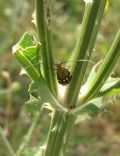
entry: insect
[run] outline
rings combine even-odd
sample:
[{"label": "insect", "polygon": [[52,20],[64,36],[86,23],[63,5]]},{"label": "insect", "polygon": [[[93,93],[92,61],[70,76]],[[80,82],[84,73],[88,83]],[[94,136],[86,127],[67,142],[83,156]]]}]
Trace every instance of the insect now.
[{"label": "insect", "polygon": [[[56,69],[53,70],[56,70],[58,83],[62,85],[66,85],[70,83],[72,79],[72,75],[68,69],[63,65],[65,62],[60,63],[62,62],[58,63],[55,63]],[[92,63],[94,62],[87,60],[76,60],[79,61],[86,61]],[[75,62],[73,61],[67,61],[70,62]],[[28,68],[27,66],[26,68]]]},{"label": "insect", "polygon": [[57,77],[58,83],[62,85],[66,85],[69,84],[72,78],[72,76],[69,70],[64,67],[63,63],[59,63],[54,65],[57,67],[56,71],[57,69]]},{"label": "insect", "polygon": [[[55,64],[57,72],[57,77],[58,83],[62,85],[66,85],[70,83],[72,79],[72,75],[69,70],[65,67],[64,66],[63,64],[66,62],[62,63],[64,62],[60,63],[57,63]],[[78,62],[81,61],[86,61],[90,63],[94,64],[94,62],[89,60],[77,60]],[[75,62],[73,61],[67,61],[70,62]]]}]

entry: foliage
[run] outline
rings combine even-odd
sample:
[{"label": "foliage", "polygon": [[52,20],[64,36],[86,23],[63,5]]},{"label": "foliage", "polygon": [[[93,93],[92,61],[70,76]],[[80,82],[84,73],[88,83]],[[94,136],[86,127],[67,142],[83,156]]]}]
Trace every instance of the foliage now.
[{"label": "foliage", "polygon": [[[46,139],[45,145],[40,147],[39,149],[34,148],[30,148],[32,154],[37,155],[42,155],[46,156],[59,154],[67,155],[67,151],[69,140],[70,134],[71,136],[73,126],[75,125],[75,121],[80,122],[89,118],[93,119],[99,115],[104,106],[104,101],[119,92],[119,78],[112,78],[110,74],[111,74],[116,63],[119,58],[120,50],[120,31],[117,35],[105,59],[99,64],[98,63],[93,67],[85,84],[84,85],[85,79],[86,70],[88,62],[84,61],[77,62],[79,60],[89,60],[92,52],[93,52],[93,47],[96,39],[104,9],[106,5],[105,1],[86,2],[85,13],[83,18],[83,22],[81,28],[81,32],[74,51],[72,55],[69,59],[71,62],[71,57],[73,61],[77,61],[70,69],[73,74],[72,82],[66,88],[63,100],[58,95],[62,94],[59,91],[60,86],[57,85],[54,70],[48,70],[48,63],[51,68],[55,67],[54,66],[54,58],[52,37],[51,20],[51,3],[36,0],[36,15],[38,35],[40,40],[40,42],[28,33],[26,32],[17,44],[13,47],[13,54],[22,66],[25,69],[20,72],[29,75],[32,81],[29,88],[30,100],[26,103],[28,111],[32,114],[33,118],[33,123],[29,129],[19,148],[16,153],[12,149],[9,143],[6,143],[8,149],[12,155],[16,155],[18,156],[22,154],[24,155],[28,154],[29,149],[25,148],[29,141],[43,110],[43,108],[47,108],[50,112],[51,122],[48,135],[48,139]],[[3,140],[5,140],[4,135],[1,130],[1,135],[3,136]],[[75,8],[73,8],[73,14],[75,14]],[[42,6],[42,9],[39,8]],[[41,61],[43,62],[41,65]]]}]

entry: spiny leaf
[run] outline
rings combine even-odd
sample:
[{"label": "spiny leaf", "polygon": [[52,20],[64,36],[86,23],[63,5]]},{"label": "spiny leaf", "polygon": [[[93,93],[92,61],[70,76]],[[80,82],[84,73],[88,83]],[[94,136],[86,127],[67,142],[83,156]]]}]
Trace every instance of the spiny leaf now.
[{"label": "spiny leaf", "polygon": [[[18,61],[32,79],[33,80],[35,81],[39,79],[39,75],[41,74],[39,68],[38,63],[39,65],[39,55],[40,45],[32,36],[27,33],[25,33],[18,43],[13,47],[13,54]],[[36,65],[37,63],[37,67]],[[28,67],[30,68],[27,68]]]},{"label": "spiny leaf", "polygon": [[52,94],[46,84],[42,76],[43,75],[40,75],[40,79],[37,81],[32,82],[29,88],[29,93],[35,96],[35,98],[39,98],[37,99],[41,100],[41,103],[46,104],[48,104],[49,103],[53,109],[56,109],[60,111],[67,111],[67,109],[65,108],[59,103],[58,102]]},{"label": "spiny leaf", "polygon": [[86,113],[88,118],[88,116],[91,117],[96,117],[100,111],[102,107],[103,102],[102,101],[102,97],[98,97],[100,98],[96,98],[89,101],[85,104],[78,107],[72,110],[71,113],[77,115],[85,115],[86,118]]},{"label": "spiny leaf", "polygon": [[102,96],[106,98],[110,97],[111,96],[115,95],[115,94],[120,92],[120,78],[112,78],[110,77],[103,86],[98,94],[98,96]]},{"label": "spiny leaf", "polygon": [[86,94],[84,93],[88,90],[92,80],[94,79],[97,73],[96,74],[96,69],[102,61],[100,61],[94,65],[92,69],[86,82],[81,88],[81,89],[80,93],[82,94]]},{"label": "spiny leaf", "polygon": [[32,36],[26,32],[25,32],[18,43],[17,44],[23,49],[25,49],[26,48],[34,45],[34,40]]},{"label": "spiny leaf", "polygon": [[31,95],[30,96],[30,100],[26,102],[26,107],[28,112],[33,114],[34,113],[38,112],[36,111],[41,111],[42,107],[42,103],[41,103],[40,99],[38,99],[34,97]]}]

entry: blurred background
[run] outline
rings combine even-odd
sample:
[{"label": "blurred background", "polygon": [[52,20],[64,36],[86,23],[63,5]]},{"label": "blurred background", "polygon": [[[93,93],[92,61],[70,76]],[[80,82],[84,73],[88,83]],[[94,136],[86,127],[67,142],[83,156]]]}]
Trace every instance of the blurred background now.
[{"label": "blurred background", "polygon": [[[25,102],[30,98],[27,91],[30,80],[25,76],[20,76],[19,74],[21,69],[20,66],[12,56],[12,46],[16,44],[25,31],[37,36],[36,29],[34,25],[31,21],[34,10],[34,0],[0,0],[0,11],[1,9],[0,18],[0,125],[3,129],[6,136],[14,149],[16,150],[19,146],[23,138],[31,124],[32,119],[30,115],[27,111],[25,106]],[[105,103],[107,103],[105,112],[96,119],[88,120],[82,122],[74,127],[74,133],[70,145],[70,150],[68,155],[73,156],[118,156],[120,155],[120,105],[119,103],[120,99],[120,95],[118,94]],[[80,28],[85,6],[83,0],[53,0],[52,13],[52,23],[53,27],[54,43],[55,56],[57,60],[62,61],[66,61],[72,52],[75,46],[77,39],[79,35]],[[91,59],[96,62],[104,58],[107,53],[120,26],[120,0],[111,0],[108,8],[105,12],[103,17],[92,56]],[[34,150],[34,147],[44,144],[48,130],[49,124],[49,118],[48,113],[44,111],[42,117],[35,130],[30,141],[28,146],[24,152],[27,152],[27,149]],[[6,149],[3,143],[0,138],[0,156],[8,156]],[[120,65],[119,62],[115,69],[116,76],[120,76]]]}]

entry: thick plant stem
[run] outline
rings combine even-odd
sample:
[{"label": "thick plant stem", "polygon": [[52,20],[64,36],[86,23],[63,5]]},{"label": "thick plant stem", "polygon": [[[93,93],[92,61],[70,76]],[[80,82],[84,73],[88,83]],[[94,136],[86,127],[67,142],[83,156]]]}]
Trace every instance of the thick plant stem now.
[{"label": "thick plant stem", "polygon": [[[80,37],[77,44],[74,52],[75,60],[89,60],[90,57],[93,50],[94,43],[98,32],[101,20],[104,10],[106,2],[106,0],[95,0],[86,3],[85,11],[81,28]],[[82,61],[80,62],[76,62],[76,63],[73,70],[73,77],[69,87],[68,88],[66,93],[66,97],[65,104],[66,102],[69,107],[74,107],[77,101],[77,96],[78,98],[79,93],[84,77],[86,70],[86,69],[88,62],[86,61]]]},{"label": "thick plant stem", "polygon": [[76,116],[71,114],[70,116],[69,114],[69,119],[67,123],[65,124],[67,124],[66,128],[67,126],[65,134],[64,139],[62,150],[64,156],[66,156],[66,154],[67,154],[69,150],[68,151],[69,147],[68,147],[71,140],[71,136],[73,135],[70,135],[74,132],[72,131],[73,129],[74,124],[76,117]]},{"label": "thick plant stem", "polygon": [[41,44],[41,56],[43,64],[43,72],[45,80],[49,88],[54,95],[57,95],[57,90],[55,76],[54,70],[49,70],[49,68],[53,69],[54,67],[53,49],[52,29],[51,22],[51,4],[50,0],[46,1],[42,0],[35,0],[36,18],[36,22],[37,26],[38,34]]},{"label": "thick plant stem", "polygon": [[[46,147],[44,154],[44,156],[60,156],[61,150],[63,150],[64,140],[66,144],[67,145],[67,139],[65,140],[66,133],[68,130],[68,126],[70,126],[70,122],[71,124],[71,128],[73,125],[73,121],[72,123],[69,121],[71,121],[71,117],[74,117],[67,114],[63,114],[62,112],[62,114],[59,112],[55,112],[53,118],[53,120],[52,120],[50,128],[47,142]],[[66,149],[67,147],[66,145]]]}]

